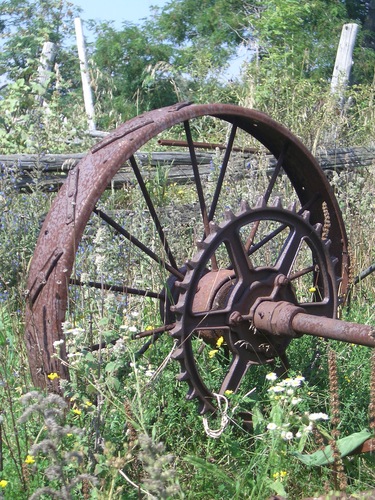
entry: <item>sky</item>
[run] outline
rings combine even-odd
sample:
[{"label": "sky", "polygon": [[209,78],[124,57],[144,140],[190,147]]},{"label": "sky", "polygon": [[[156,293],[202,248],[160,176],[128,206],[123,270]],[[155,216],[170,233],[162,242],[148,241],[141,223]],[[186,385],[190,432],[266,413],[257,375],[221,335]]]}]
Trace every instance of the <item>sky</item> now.
[{"label": "sky", "polygon": [[[83,28],[86,40],[90,42],[90,34],[84,24],[85,20],[91,19],[103,21],[114,21],[114,25],[116,29],[121,29],[123,21],[135,23],[140,23],[141,20],[152,15],[151,6],[162,7],[169,3],[171,0],[70,0],[73,4],[82,8],[83,10],[80,17],[83,21]],[[238,75],[242,63],[248,56],[246,49],[240,49],[236,57],[231,62],[228,72],[225,76],[234,76]]]},{"label": "sky", "polygon": [[70,0],[73,4],[82,8],[81,19],[84,21],[89,19],[93,19],[103,21],[115,21],[115,28],[121,28],[122,23],[125,21],[136,23],[140,22],[142,18],[149,17],[152,15],[151,6],[161,7],[167,4],[169,0]]}]

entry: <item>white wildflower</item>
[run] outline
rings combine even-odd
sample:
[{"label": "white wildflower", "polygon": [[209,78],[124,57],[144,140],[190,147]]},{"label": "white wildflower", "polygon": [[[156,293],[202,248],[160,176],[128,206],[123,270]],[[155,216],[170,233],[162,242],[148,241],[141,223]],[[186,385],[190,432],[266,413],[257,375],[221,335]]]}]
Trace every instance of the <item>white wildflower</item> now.
[{"label": "white wildflower", "polygon": [[300,398],[294,397],[293,399],[292,397],[291,403],[292,405],[296,405],[300,403],[303,400]]},{"label": "white wildflower", "polygon": [[321,412],[317,413],[313,413],[309,415],[309,420],[311,421],[324,420],[328,420],[329,418],[330,417],[326,414]]},{"label": "white wildflower", "polygon": [[271,422],[267,424],[267,429],[273,431],[271,430],[275,430],[277,429],[277,425],[275,423]]},{"label": "white wildflower", "polygon": [[269,392],[270,391],[277,393],[283,392],[285,390],[282,386],[278,384],[278,385],[273,386],[269,388]]},{"label": "white wildflower", "polygon": [[288,441],[293,439],[294,436],[292,432],[290,431],[282,431],[281,434],[281,436],[283,439]]},{"label": "white wildflower", "polygon": [[61,339],[53,342],[53,346],[56,348],[64,343],[64,340]]},{"label": "white wildflower", "polygon": [[272,372],[270,373],[268,373],[265,378],[270,381],[274,381],[278,378],[276,373]]}]

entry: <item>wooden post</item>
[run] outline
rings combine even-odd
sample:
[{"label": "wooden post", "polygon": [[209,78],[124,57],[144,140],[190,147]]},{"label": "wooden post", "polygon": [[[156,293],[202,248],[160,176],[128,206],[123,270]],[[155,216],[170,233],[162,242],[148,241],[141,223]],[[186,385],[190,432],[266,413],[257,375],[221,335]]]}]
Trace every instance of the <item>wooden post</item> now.
[{"label": "wooden post", "polygon": [[38,67],[38,80],[40,84],[44,87],[47,83],[50,77],[50,73],[53,67],[53,63],[56,53],[56,45],[52,42],[46,42],[43,44],[42,53],[40,59],[40,63]]},{"label": "wooden post", "polygon": [[46,112],[49,113],[49,108],[43,97],[47,89],[47,86],[50,79],[50,74],[52,70],[55,57],[56,53],[56,45],[52,42],[45,42],[43,45],[42,52],[40,58],[40,62],[38,68],[38,82],[44,89],[36,96],[36,100],[44,107]]},{"label": "wooden post", "polygon": [[82,23],[81,19],[78,16],[74,21],[75,25],[76,37],[79,59],[80,63],[81,77],[84,100],[85,108],[88,120],[89,131],[96,130],[95,121],[95,117],[93,99],[86,53],[85,46]]},{"label": "wooden post", "polygon": [[343,25],[338,49],[331,82],[331,93],[342,93],[348,83],[353,62],[353,51],[359,27],[358,24],[352,23]]}]

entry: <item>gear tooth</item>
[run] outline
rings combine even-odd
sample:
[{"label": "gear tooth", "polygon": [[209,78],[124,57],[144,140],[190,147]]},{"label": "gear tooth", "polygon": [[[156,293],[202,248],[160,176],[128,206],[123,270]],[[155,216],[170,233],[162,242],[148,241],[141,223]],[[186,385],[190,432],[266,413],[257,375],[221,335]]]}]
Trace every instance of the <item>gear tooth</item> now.
[{"label": "gear tooth", "polygon": [[331,259],[331,261],[334,268],[336,266],[338,262],[338,258],[334,256],[332,256]]},{"label": "gear tooth", "polygon": [[322,241],[324,242],[323,243],[327,250],[328,249],[329,249],[331,245],[331,241],[330,239],[326,239]]},{"label": "gear tooth", "polygon": [[261,208],[266,206],[266,204],[265,200],[263,196],[262,196],[258,198],[256,203],[255,208]]},{"label": "gear tooth", "polygon": [[190,388],[187,394],[186,399],[188,400],[192,400],[199,397],[197,389],[194,387],[190,387]]},{"label": "gear tooth", "polygon": [[171,332],[171,334],[170,334],[172,338],[179,339],[182,337],[183,332],[182,328],[178,327],[175,327]]},{"label": "gear tooth", "polygon": [[191,261],[193,260],[189,260],[185,262],[185,265],[188,270],[194,270],[196,266],[195,262]]},{"label": "gear tooth", "polygon": [[280,209],[284,208],[282,206],[281,198],[280,197],[276,197],[273,201],[272,203],[272,207]]},{"label": "gear tooth", "polygon": [[216,234],[218,232],[219,228],[219,227],[215,222],[211,221],[210,221],[209,225],[210,229],[210,234]]},{"label": "gear tooth", "polygon": [[189,283],[184,281],[176,281],[174,284],[174,286],[178,289],[187,290],[189,287]]},{"label": "gear tooth", "polygon": [[231,209],[226,209],[224,213],[224,217],[226,221],[231,221],[235,220],[235,216]]},{"label": "gear tooth", "polygon": [[309,222],[310,216],[310,212],[307,210],[306,210],[302,213],[302,217],[305,221]]},{"label": "gear tooth", "polygon": [[180,301],[175,305],[170,306],[170,311],[174,313],[181,314],[184,312],[184,305]]},{"label": "gear tooth", "polygon": [[293,213],[296,213],[296,209],[297,205],[295,201],[293,201],[288,205],[287,210]]},{"label": "gear tooth", "polygon": [[212,412],[212,406],[208,405],[210,404],[205,401],[202,401],[199,406],[198,409],[198,411],[200,415],[204,415],[210,412]]},{"label": "gear tooth", "polygon": [[321,223],[318,223],[314,225],[314,229],[316,233],[320,236],[322,235],[322,229],[323,227]]},{"label": "gear tooth", "polygon": [[173,359],[178,361],[184,359],[184,349],[182,348],[178,348],[173,352],[172,357]]},{"label": "gear tooth", "polygon": [[240,213],[247,212],[251,211],[250,210],[250,207],[247,201],[245,200],[241,200],[240,205]]},{"label": "gear tooth", "polygon": [[204,240],[198,240],[196,241],[196,245],[198,249],[199,250],[204,250],[208,247],[208,243]]},{"label": "gear tooth", "polygon": [[186,381],[190,379],[190,377],[187,371],[186,370],[177,375],[176,379],[180,382]]}]

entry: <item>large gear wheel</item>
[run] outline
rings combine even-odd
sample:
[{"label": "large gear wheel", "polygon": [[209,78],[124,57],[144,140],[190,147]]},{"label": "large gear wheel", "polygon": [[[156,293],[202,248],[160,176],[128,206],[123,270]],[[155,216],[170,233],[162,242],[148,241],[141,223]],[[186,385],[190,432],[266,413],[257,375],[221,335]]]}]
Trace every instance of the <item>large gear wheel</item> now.
[{"label": "large gear wheel", "polygon": [[[262,198],[255,209],[251,209],[244,202],[237,216],[228,210],[224,220],[220,225],[211,224],[211,234],[197,245],[199,250],[192,260],[187,263],[187,270],[184,280],[179,284],[180,294],[178,303],[172,308],[178,320],[172,334],[178,345],[174,357],[181,365],[180,380],[189,384],[188,399],[198,398],[200,414],[216,410],[216,394],[223,395],[237,392],[251,366],[273,363],[278,357],[286,370],[288,366],[286,350],[291,340],[291,336],[258,331],[252,324],[251,313],[260,301],[288,302],[309,314],[334,318],[336,314],[338,279],[335,273],[335,258],[331,258],[329,251],[330,241],[322,238],[322,224],[311,225],[309,212],[296,213],[294,204],[286,211],[277,198],[273,206],[267,206]],[[210,345],[207,350],[202,348],[202,343]]]}]

